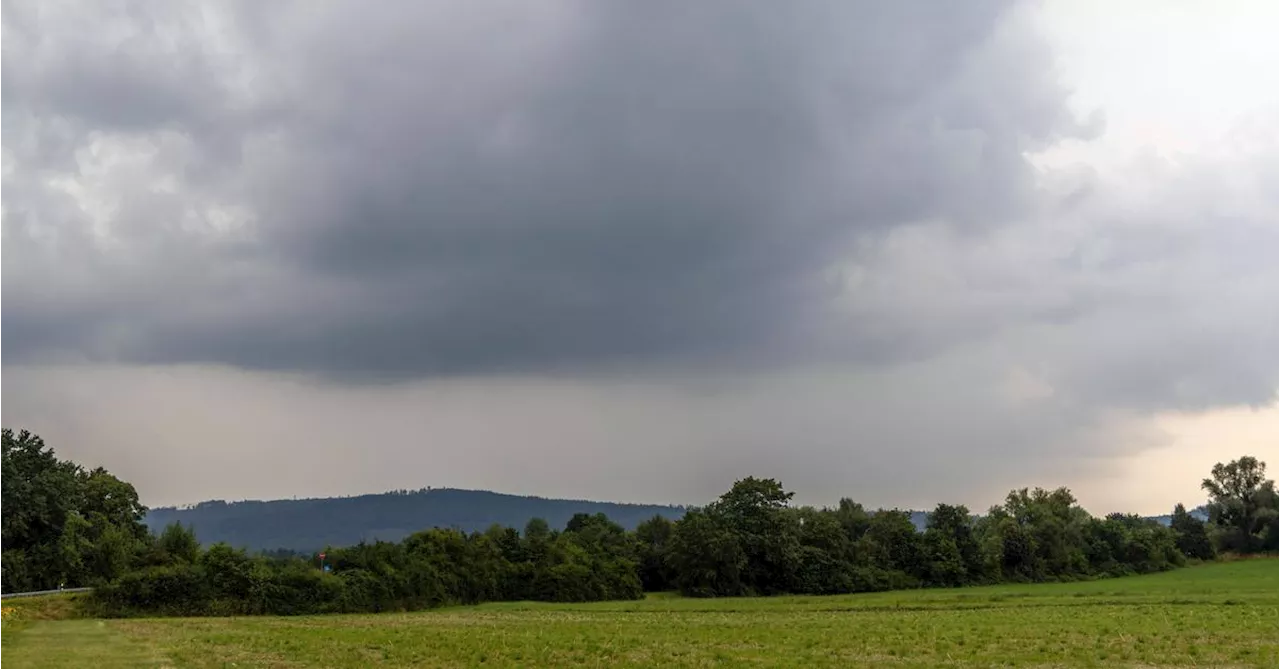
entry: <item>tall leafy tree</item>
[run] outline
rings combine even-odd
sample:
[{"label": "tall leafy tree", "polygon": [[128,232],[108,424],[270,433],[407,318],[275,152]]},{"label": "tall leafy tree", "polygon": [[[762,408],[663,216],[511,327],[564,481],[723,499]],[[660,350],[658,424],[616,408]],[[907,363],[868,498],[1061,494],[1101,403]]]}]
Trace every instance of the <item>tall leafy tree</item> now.
[{"label": "tall leafy tree", "polygon": [[792,588],[799,554],[798,524],[794,515],[786,513],[787,506],[794,493],[786,491],[778,480],[749,477],[738,481],[714,503],[708,506],[707,512],[718,519],[734,536],[746,558],[743,583],[748,591],[760,594],[787,592]]},{"label": "tall leafy tree", "polygon": [[25,430],[16,433],[6,428],[0,431],[3,485],[0,489],[0,541],[3,545],[2,587],[7,592],[93,584],[120,575],[147,540],[147,531],[141,521],[145,511],[133,487],[100,468],[88,472],[72,462],[58,459],[54,451],[39,437]]},{"label": "tall leafy tree", "polygon": [[940,504],[929,514],[924,540],[929,562],[928,581],[940,585],[960,585],[981,581],[984,577],[983,555],[968,507]]},{"label": "tall leafy tree", "polygon": [[1210,522],[1215,528],[1215,537],[1219,550],[1245,553],[1274,549],[1275,528],[1277,520],[1277,494],[1275,481],[1265,478],[1266,464],[1251,456],[1244,456],[1231,462],[1214,464],[1210,477],[1203,479],[1201,488],[1210,495],[1211,500],[1208,506]]}]

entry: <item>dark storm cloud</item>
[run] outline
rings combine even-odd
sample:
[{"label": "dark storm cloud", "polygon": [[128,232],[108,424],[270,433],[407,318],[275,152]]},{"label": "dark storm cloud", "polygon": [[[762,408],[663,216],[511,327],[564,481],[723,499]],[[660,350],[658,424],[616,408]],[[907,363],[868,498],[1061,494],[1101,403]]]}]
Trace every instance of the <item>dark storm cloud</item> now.
[{"label": "dark storm cloud", "polygon": [[[1011,3],[401,3],[376,6],[248,3],[239,7],[144,3],[99,7],[105,16],[61,16],[5,7],[4,80],[5,151],[17,178],[6,177],[4,339],[10,361],[60,353],[137,362],[207,362],[348,376],[405,377],[488,372],[541,372],[660,362],[715,364],[785,361],[821,345],[813,334],[840,323],[836,355],[869,361],[912,351],[859,322],[832,321],[832,268],[898,226],[936,220],[979,235],[1035,214],[1035,174],[1022,152],[1097,130],[1072,118],[1046,53]],[[58,163],[102,163],[104,190],[120,198],[95,212],[50,205],[67,190],[37,175]],[[80,266],[69,278],[35,262],[39,255]],[[132,171],[115,168],[111,153],[147,156]],[[215,221],[231,208],[242,214],[234,233]]]},{"label": "dark storm cloud", "polygon": [[[1170,413],[1272,403],[1277,385],[1277,109],[1266,109],[1205,150],[1170,157],[1114,155],[1140,141],[1116,91],[1151,62],[1130,60],[1110,79],[1061,54],[1076,83],[1111,107],[1117,127],[1098,142],[1062,141],[1097,134],[1101,117],[1073,115],[1029,2],[571,2],[177,2],[5,3],[3,15],[3,334],[6,424],[33,428],[75,461],[103,465],[137,483],[149,504],[250,496],[331,495],[440,484],[559,496],[704,503],[741,475],[779,476],[806,501],[829,503],[847,494],[873,505],[928,506],[940,500],[986,505],[1015,485],[1086,485],[1137,501],[1149,464],[1134,461],[1128,482],[1096,477],[1169,442],[1160,424]],[[1228,415],[1199,451],[1158,451],[1160,458],[1227,459],[1243,447]],[[1082,57],[1168,46],[1205,58],[1200,36],[1188,31],[1146,45],[1112,40]],[[1152,513],[1197,495],[1196,475],[1141,502]],[[1223,72],[1268,88],[1277,74],[1272,64]],[[1143,128],[1179,118],[1139,104]],[[1217,120],[1240,96],[1206,106]]]}]

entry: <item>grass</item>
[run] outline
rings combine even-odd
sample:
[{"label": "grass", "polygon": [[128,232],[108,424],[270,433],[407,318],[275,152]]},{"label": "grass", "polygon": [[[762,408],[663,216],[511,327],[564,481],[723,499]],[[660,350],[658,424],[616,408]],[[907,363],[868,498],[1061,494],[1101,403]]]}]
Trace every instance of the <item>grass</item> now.
[{"label": "grass", "polygon": [[115,621],[79,620],[4,622],[3,653],[17,667],[532,667],[613,666],[1138,667],[1275,667],[1277,662],[1278,586],[1276,559],[1206,565],[1155,575],[1079,583],[928,590],[844,596],[698,600],[659,595],[642,601],[583,604],[502,603],[408,614],[275,618],[167,619]]},{"label": "grass", "polygon": [[0,608],[4,611],[0,617],[3,621],[3,632],[9,636],[0,635],[0,647],[7,647],[8,639],[14,638],[13,633],[19,632],[37,622],[74,619],[80,617],[79,611],[81,602],[86,598],[85,594],[77,593],[5,600]]}]

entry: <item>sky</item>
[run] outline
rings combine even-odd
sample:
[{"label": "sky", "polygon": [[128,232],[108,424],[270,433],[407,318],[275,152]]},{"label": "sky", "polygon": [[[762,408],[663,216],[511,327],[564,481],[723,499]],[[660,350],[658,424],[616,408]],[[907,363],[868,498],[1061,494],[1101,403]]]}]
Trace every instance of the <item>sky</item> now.
[{"label": "sky", "polygon": [[341,495],[433,486],[606,500],[703,504],[746,475],[779,478],[801,503],[828,504],[847,496],[873,507],[928,508],[943,501],[985,510],[1013,488],[1069,486],[1090,511],[1157,513],[1203,501],[1198,482],[1215,463],[1250,454],[1276,459],[1280,377],[1280,139],[1280,12],[1272,1],[1206,1],[736,2],[450,1],[376,3],[123,1],[82,4],[17,0],[3,4],[0,73],[3,145],[0,348],[3,425],[36,431],[63,457],[108,469],[136,485],[145,504]]}]

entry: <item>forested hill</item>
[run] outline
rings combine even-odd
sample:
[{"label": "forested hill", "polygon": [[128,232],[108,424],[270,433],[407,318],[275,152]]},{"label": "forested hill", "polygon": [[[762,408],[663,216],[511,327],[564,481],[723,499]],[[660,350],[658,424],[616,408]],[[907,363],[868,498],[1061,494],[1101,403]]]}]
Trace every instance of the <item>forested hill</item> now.
[{"label": "forested hill", "polygon": [[193,527],[199,540],[206,545],[221,542],[254,550],[285,548],[298,551],[313,551],[329,546],[345,546],[378,539],[395,542],[415,532],[435,527],[481,532],[494,524],[521,529],[531,518],[544,518],[552,528],[563,528],[575,512],[602,513],[628,529],[657,514],[674,520],[684,515],[684,507],[552,499],[478,491],[441,488],[337,498],[237,502],[209,501],[190,507],[151,509],[145,521],[155,532],[175,521]]}]

